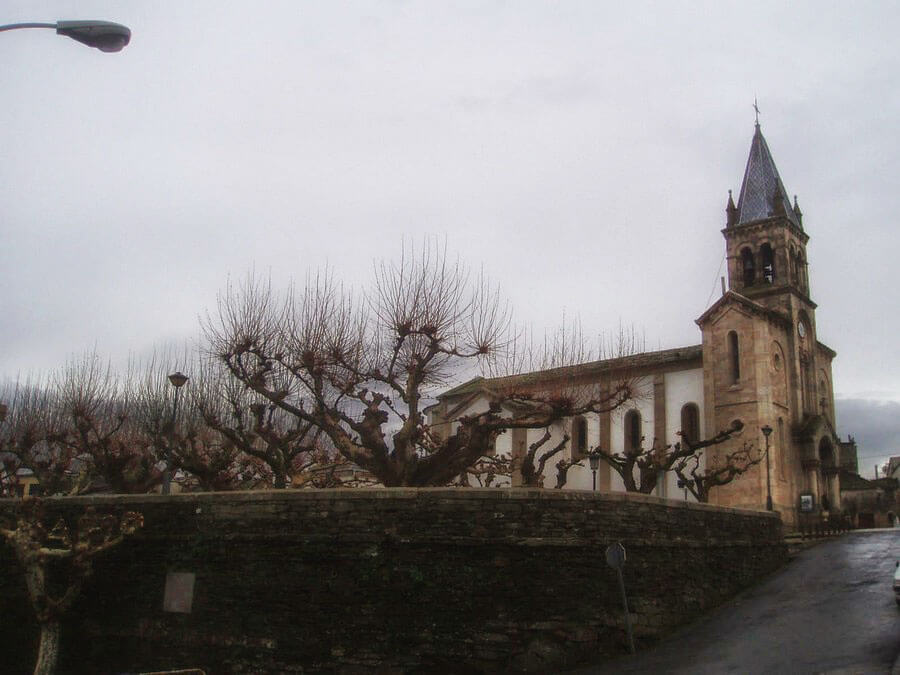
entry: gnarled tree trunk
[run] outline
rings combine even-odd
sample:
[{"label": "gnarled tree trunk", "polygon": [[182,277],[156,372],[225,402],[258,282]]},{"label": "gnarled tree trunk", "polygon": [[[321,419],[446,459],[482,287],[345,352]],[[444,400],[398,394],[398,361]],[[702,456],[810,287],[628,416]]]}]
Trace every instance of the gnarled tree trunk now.
[{"label": "gnarled tree trunk", "polygon": [[34,675],[53,675],[56,671],[56,665],[58,660],[60,636],[60,624],[58,620],[50,620],[40,623],[40,641],[37,659],[34,671]]}]

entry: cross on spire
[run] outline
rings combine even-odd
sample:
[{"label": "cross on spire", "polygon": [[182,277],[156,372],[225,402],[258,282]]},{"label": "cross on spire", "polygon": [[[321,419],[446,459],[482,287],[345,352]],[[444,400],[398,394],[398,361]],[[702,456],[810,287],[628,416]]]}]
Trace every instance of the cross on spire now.
[{"label": "cross on spire", "polygon": [[760,111],[758,107],[756,95],[754,98],[753,109],[754,107],[756,117],[755,122],[758,127],[759,125],[759,115]]}]

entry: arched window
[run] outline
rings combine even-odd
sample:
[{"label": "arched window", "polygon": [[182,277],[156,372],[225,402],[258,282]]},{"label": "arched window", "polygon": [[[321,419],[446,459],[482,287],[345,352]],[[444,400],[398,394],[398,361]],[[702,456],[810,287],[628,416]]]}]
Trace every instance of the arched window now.
[{"label": "arched window", "polygon": [[737,383],[740,379],[740,358],[738,336],[735,331],[730,331],[728,334],[728,345],[730,369],[732,383]]},{"label": "arched window", "polygon": [[587,420],[582,416],[573,418],[572,425],[571,441],[572,445],[572,459],[576,461],[586,456],[588,452],[588,429]]},{"label": "arched window", "polygon": [[641,414],[636,410],[632,409],[627,412],[624,419],[624,446],[626,451],[640,449],[642,440],[641,425]]},{"label": "arched window", "polygon": [[751,248],[744,248],[741,252],[741,258],[743,281],[743,286],[752,286],[755,281],[755,264],[753,254]]},{"label": "arched window", "polygon": [[772,284],[775,280],[775,259],[773,249],[769,243],[764,243],[760,248],[760,254],[763,278],[766,283]]},{"label": "arched window", "polygon": [[700,440],[700,426],[699,409],[696,403],[688,403],[683,406],[681,410],[681,429],[682,439],[693,445]]}]

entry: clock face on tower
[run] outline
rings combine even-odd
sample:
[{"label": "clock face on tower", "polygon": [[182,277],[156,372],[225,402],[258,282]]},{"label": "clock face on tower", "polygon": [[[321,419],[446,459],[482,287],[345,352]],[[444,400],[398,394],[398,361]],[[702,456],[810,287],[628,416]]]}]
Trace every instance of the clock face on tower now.
[{"label": "clock face on tower", "polygon": [[800,337],[801,338],[805,338],[806,334],[806,329],[804,323],[800,322],[798,326],[798,333]]}]

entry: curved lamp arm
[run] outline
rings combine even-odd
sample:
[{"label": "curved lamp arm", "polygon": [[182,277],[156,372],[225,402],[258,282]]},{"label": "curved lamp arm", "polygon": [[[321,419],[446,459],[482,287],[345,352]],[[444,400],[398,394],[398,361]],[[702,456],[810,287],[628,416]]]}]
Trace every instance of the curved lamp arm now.
[{"label": "curved lamp arm", "polygon": [[83,21],[60,21],[56,23],[24,23],[0,25],[0,32],[12,30],[31,28],[48,28],[55,29],[57,34],[66,36],[81,43],[104,52],[119,52],[130,42],[131,33],[130,29],[123,25],[107,21],[85,20]]}]

